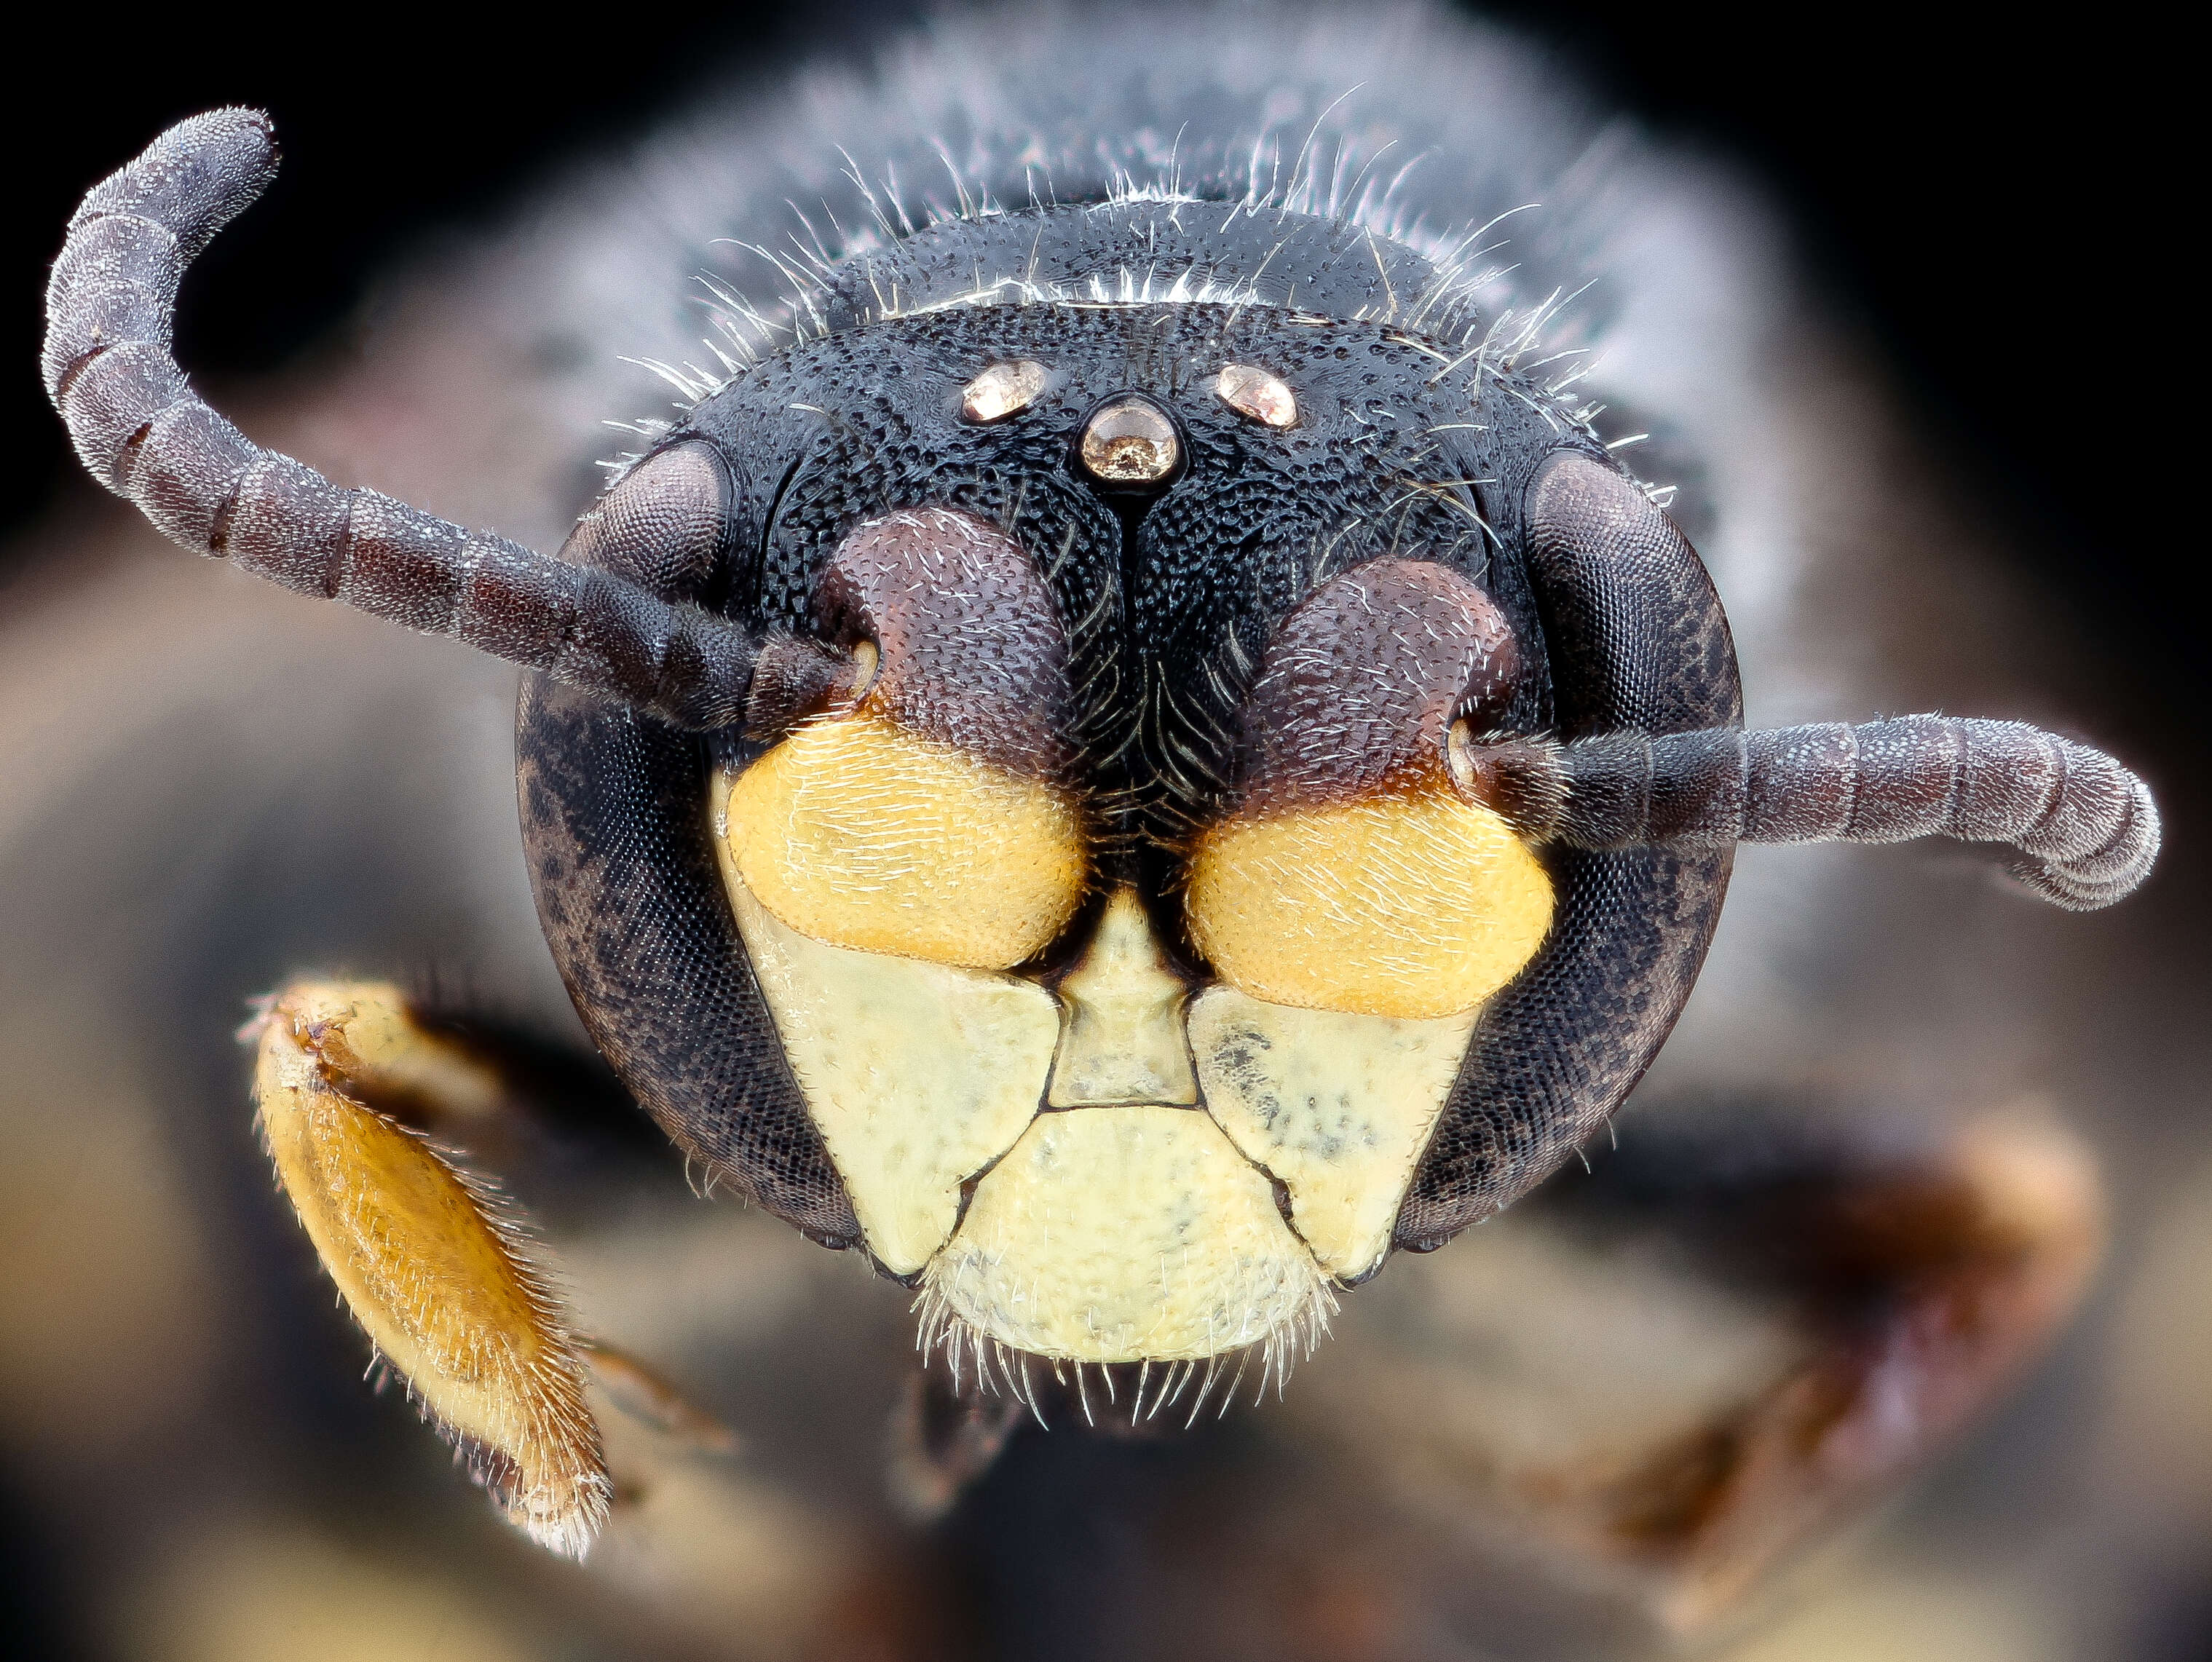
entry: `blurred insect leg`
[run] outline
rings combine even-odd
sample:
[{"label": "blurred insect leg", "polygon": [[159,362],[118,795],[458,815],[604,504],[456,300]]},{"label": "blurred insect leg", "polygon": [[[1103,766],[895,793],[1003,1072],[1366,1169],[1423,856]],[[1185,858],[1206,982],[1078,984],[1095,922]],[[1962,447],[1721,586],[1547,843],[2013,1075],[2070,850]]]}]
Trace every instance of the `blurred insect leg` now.
[{"label": "blurred insect leg", "polygon": [[410,1101],[434,1105],[448,1115],[491,1113],[505,1092],[500,1076],[456,1041],[421,1025],[397,987],[383,983],[300,982],[276,994],[259,1023],[256,1091],[262,1132],[282,1186],[352,1313],[441,1432],[453,1441],[513,1521],[547,1548],[580,1556],[607,1517],[611,1490],[598,1427],[586,1404],[580,1352],[535,1243],[512,1204],[392,1110]]},{"label": "blurred insect leg", "polygon": [[1003,1395],[981,1389],[965,1392],[932,1368],[917,1368],[909,1377],[907,1387],[892,1413],[889,1431],[889,1488],[895,1505],[916,1522],[933,1522],[948,1513],[964,1493],[992,1467],[1028,1408],[1011,1390]]},{"label": "blurred insect leg", "polygon": [[1677,1632],[1696,1629],[1735,1602],[1780,1561],[1872,1501],[1945,1447],[2043,1348],[2074,1309],[2102,1252],[2101,1187],[2086,1149],[2051,1127],[1985,1119],[1919,1159],[1818,1160],[1771,1169],[1754,1181],[1678,1194],[1666,1204],[1697,1253],[1724,1283],[1764,1284],[1780,1295],[1807,1344],[1798,1361],[1726,1411],[1613,1471],[1565,1484],[1595,1545],[1661,1573],[1662,1619]]},{"label": "blurred insect leg", "polygon": [[647,1363],[601,1339],[586,1337],[578,1342],[595,1380],[612,1403],[625,1414],[687,1451],[721,1454],[734,1453],[739,1447],[739,1438],[729,1426],[691,1400],[679,1387]]}]

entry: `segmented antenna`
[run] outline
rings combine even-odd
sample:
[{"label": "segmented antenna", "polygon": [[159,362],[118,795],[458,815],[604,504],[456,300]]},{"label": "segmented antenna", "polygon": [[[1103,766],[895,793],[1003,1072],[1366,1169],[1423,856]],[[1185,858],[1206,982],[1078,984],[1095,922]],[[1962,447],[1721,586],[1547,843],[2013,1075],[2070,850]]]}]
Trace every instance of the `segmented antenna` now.
[{"label": "segmented antenna", "polygon": [[[2011,873],[2042,897],[2071,911],[2097,909],[2125,897],[2147,877],[2160,846],[2160,818],[2148,786],[2106,753],[2019,722],[1914,715],[1863,725],[1824,724],[1756,732],[1722,727],[1669,735],[1612,733],[1541,749],[1511,741],[1497,749],[1501,782],[1541,803],[1542,834],[1585,850],[1822,841],[1887,843],[1933,835],[2009,846]],[[1513,777],[1516,770],[1548,774],[1548,781]]]},{"label": "segmented antenna", "polygon": [[446,636],[696,730],[742,722],[762,639],[697,607],[667,603],[623,576],[543,555],[511,541],[459,526],[370,490],[340,488],[301,463],[255,445],[195,395],[172,354],[174,304],[183,272],[217,232],[257,198],[276,171],[270,122],[263,112],[231,107],[183,121],[86,196],[49,281],[43,380],[84,464],[100,482],[136,503],[157,530],[192,551],[218,556],[295,591],[337,600],[422,632]]}]

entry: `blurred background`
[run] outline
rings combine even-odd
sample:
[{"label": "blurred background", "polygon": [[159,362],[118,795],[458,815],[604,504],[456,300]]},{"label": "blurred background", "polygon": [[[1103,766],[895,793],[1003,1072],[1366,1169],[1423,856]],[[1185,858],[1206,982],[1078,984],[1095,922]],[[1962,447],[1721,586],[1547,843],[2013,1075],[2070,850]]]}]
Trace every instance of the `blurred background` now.
[{"label": "blurred background", "polygon": [[[288,161],[265,202],[216,242],[185,288],[179,354],[209,397],[267,443],[356,464],[356,476],[546,546],[588,493],[568,408],[453,403],[499,369],[483,318],[441,302],[440,270],[518,197],[726,83],[770,88],[797,55],[858,63],[922,6],[696,7],[562,27],[506,9],[398,5],[334,20],[258,7],[103,15],[99,40],[0,70],[19,187],[0,265],[0,408],[16,483],[0,507],[0,1637],[21,1655],[96,1662],[970,1655],[975,1608],[1023,1609],[1020,1582],[1069,1557],[1162,1601],[1157,1623],[1199,1635],[1264,1606],[1312,1658],[1639,1655],[1671,1637],[1561,1635],[1551,1614],[1468,1602],[1467,1581],[1534,1576],[1498,1538],[1463,1538],[1420,1488],[1507,1410],[1479,1392],[1455,1406],[1468,1441],[1379,1481],[1450,1389],[1358,1357],[1396,1356],[1423,1289],[1465,1314],[1452,1344],[1492,1359],[1542,1307],[1582,1310],[1625,1359],[1651,1322],[1758,1370],[1766,1329],[1687,1277],[1637,1282],[1528,1216],[1486,1247],[1395,1265],[1266,1431],[1206,1444],[1188,1483],[1066,1440],[1024,1460],[964,1531],[915,1538],[884,1506],[884,1414],[907,1369],[902,1301],[757,1215],[690,1204],[672,1159],[650,1149],[504,1150],[503,1167],[558,1240],[587,1316],[670,1365],[741,1428],[738,1464],[697,1463],[619,1417],[611,1423],[646,1501],[584,1579],[507,1536],[398,1399],[361,1386],[362,1346],[307,1259],[246,1136],[237,992],[302,967],[420,972],[557,1035],[574,1031],[514,858],[504,670],[219,574],[163,547],[78,472],[34,378],[44,270],[78,196],[172,119],[227,101],[270,108]],[[1747,648],[1778,698],[1798,648],[1866,707],[1775,708],[1768,719],[1925,707],[2031,716],[2104,741],[2154,778],[2172,829],[2154,889],[2112,917],[2070,920],[1914,867],[1821,856],[1843,898],[1803,899],[1765,850],[1749,854],[1732,919],[1778,907],[1803,937],[1790,995],[1820,1011],[1761,1034],[1764,957],[1732,936],[1646,1098],[1664,1105],[1782,1053],[1825,1101],[1920,1089],[2057,1119],[2087,1137],[2112,1188],[2114,1253],[2086,1314],[2021,1396],[1874,1527],[1706,1641],[1752,1662],[2188,1662],[2212,1640],[2212,1131],[2208,1131],[2202,628],[2162,432],[2185,349],[2179,170],[2160,161],[2183,58],[2148,9],[2106,8],[2054,29],[1895,4],[1784,17],[1601,4],[1485,7],[1681,152],[1757,180],[1819,319],[1817,349],[1765,351],[1769,399],[1835,437],[1827,491],[1881,475],[1884,503],[1834,507],[1856,568],[1797,597],[1810,618]],[[1146,1568],[1164,1542],[1196,1563],[1237,1547],[1212,1605]],[[1089,1624],[1097,1654],[1148,1654],[1107,1612]],[[1631,1419],[1642,1404],[1597,1396],[1586,1411]]]}]

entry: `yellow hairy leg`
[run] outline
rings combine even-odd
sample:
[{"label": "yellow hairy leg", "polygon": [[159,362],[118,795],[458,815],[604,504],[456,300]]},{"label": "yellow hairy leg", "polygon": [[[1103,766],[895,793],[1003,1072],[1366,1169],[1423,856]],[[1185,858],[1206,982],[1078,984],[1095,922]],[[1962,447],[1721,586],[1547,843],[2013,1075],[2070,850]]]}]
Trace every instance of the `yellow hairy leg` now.
[{"label": "yellow hairy leg", "polygon": [[498,1080],[460,1047],[418,1025],[398,989],[386,983],[301,982],[276,995],[259,1027],[256,1090],[261,1130],[282,1186],[350,1311],[443,1433],[455,1440],[513,1522],[549,1549],[580,1556],[607,1516],[611,1490],[597,1426],[586,1404],[580,1351],[519,1218],[491,1188],[374,1102],[431,1100],[466,1113],[497,1101]]}]

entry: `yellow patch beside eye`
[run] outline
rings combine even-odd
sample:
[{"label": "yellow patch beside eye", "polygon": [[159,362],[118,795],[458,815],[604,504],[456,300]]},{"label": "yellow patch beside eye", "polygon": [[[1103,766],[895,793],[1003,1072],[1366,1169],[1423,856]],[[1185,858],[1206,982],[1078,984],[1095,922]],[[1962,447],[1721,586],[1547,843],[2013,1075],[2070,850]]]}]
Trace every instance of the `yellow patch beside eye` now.
[{"label": "yellow patch beside eye", "polygon": [[737,777],[728,796],[724,835],[746,889],[781,921],[811,938],[845,948],[980,968],[1006,968],[1036,954],[1063,928],[1082,900],[1087,875],[1083,823],[1068,792],[979,762],[955,748],[916,737],[881,719],[861,716],[803,726]]},{"label": "yellow patch beside eye", "polygon": [[[1061,1025],[1053,997],[1039,986],[1002,975],[826,945],[783,924],[750,893],[723,846],[725,884],[756,975],[808,1108],[843,1180],[872,1253],[896,1274],[920,1270],[952,1232],[958,1216],[960,1184],[1011,1147],[1035,1114]],[[734,785],[717,775],[718,810]]]},{"label": "yellow patch beside eye", "polygon": [[1185,909],[1194,942],[1224,981],[1252,998],[1275,1004],[1402,1018],[1442,1017],[1475,1008],[1514,977],[1538,949],[1550,925],[1554,898],[1549,876],[1504,819],[1486,808],[1442,792],[1368,798],[1231,822],[1206,833],[1192,860]]}]

